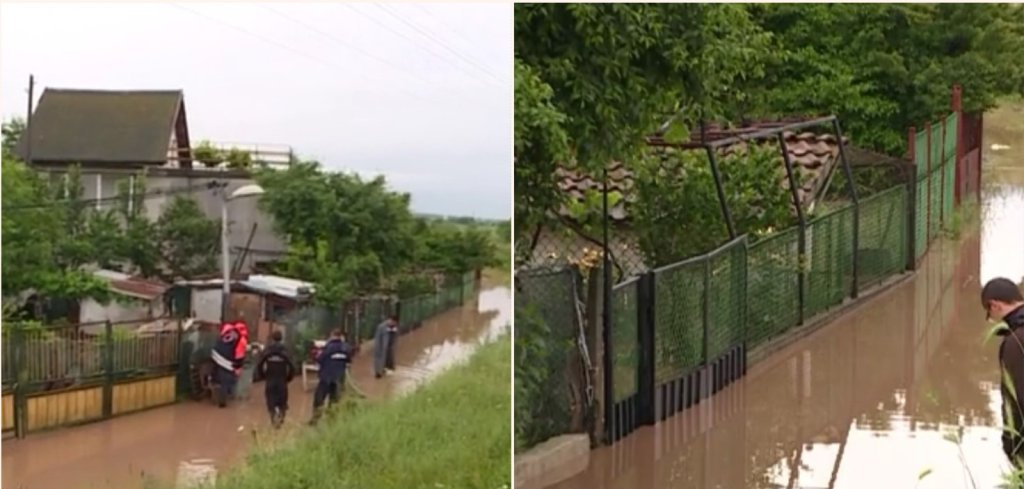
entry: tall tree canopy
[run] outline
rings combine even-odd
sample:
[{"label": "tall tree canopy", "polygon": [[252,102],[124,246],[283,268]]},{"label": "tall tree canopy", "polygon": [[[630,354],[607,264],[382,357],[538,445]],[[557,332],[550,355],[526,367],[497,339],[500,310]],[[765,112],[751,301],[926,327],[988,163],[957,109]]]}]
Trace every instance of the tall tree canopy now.
[{"label": "tall tree canopy", "polygon": [[594,170],[613,158],[640,165],[643,139],[674,117],[667,135],[680,138],[700,118],[736,121],[742,117],[836,114],[854,143],[900,156],[905,149],[906,129],[948,112],[951,84],[963,84],[966,111],[990,109],[1001,96],[1024,91],[1024,7],[989,4],[802,4],[798,5],[592,4],[520,4],[515,6],[515,82],[516,223],[533,223],[561,202],[553,174],[555,164],[579,164]]},{"label": "tall tree canopy", "polygon": [[257,173],[257,181],[267,190],[260,203],[272,215],[278,230],[289,240],[289,256],[285,261],[282,272],[316,282],[318,299],[329,302],[337,302],[355,293],[378,290],[383,284],[384,278],[402,271],[415,256],[414,219],[409,209],[409,195],[389,190],[383,177],[366,180],[354,173],[324,172],[316,162],[295,162],[287,171],[264,170]]}]

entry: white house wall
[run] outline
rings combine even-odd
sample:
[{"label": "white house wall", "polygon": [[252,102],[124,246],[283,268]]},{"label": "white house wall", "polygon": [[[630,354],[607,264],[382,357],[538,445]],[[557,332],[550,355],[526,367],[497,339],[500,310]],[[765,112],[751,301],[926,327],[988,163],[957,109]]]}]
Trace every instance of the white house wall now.
[{"label": "white house wall", "polygon": [[221,319],[222,303],[222,290],[214,288],[212,289],[192,289],[192,308],[196,315],[195,317],[200,320],[219,323]]},{"label": "white house wall", "polygon": [[154,315],[159,316],[162,311],[160,299],[150,302],[142,300],[132,300],[128,302],[122,302],[114,300],[105,305],[99,303],[92,299],[85,299],[80,306],[80,321],[86,323],[90,322],[109,321],[116,323],[136,321],[150,318]]},{"label": "white house wall", "polygon": [[[258,226],[250,246],[252,250],[242,265],[241,272],[251,272],[254,261],[278,258],[287,246],[274,230],[272,218],[260,209],[258,198],[245,198],[230,202],[229,242],[232,248],[232,260],[237,259],[237,250],[245,247],[254,223]],[[146,180],[147,192],[151,193],[192,187],[192,192],[176,195],[191,195],[207,217],[220,223],[222,198],[206,188],[213,181],[228,181],[228,193],[242,186],[254,183],[252,179],[241,178],[221,179],[216,178],[216,171],[211,171],[212,175],[208,178],[183,175],[147,175]],[[115,199],[118,195],[121,182],[128,183],[131,173],[125,171],[111,170],[96,171],[84,168],[82,172],[83,198],[88,200],[101,199],[111,199],[101,203],[100,208],[113,209],[119,203]],[[172,201],[176,194],[172,193],[165,195],[151,195],[145,200],[146,216],[152,220],[158,219],[166,206]],[[63,171],[49,171],[54,181],[63,177]]]}]

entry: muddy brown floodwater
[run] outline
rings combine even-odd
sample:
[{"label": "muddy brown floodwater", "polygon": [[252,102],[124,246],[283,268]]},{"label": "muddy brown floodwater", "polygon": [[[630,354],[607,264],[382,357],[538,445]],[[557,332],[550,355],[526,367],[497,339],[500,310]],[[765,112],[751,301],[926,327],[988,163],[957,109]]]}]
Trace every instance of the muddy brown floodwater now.
[{"label": "muddy brown floodwater", "polygon": [[[1024,279],[1024,105],[1014,105],[986,117],[985,162],[981,224],[957,242],[937,242],[915,276],[841,316],[804,339],[752,366],[745,378],[710,399],[655,426],[643,428],[618,443],[592,451],[587,470],[550,488],[554,489],[827,488],[858,489],[999,488],[1008,465],[1002,452],[996,343],[985,339],[989,328],[979,303],[980,284],[996,276]],[[992,152],[990,144],[1008,146]]]},{"label": "muddy brown floodwater", "polygon": [[[130,489],[143,488],[148,478],[184,487],[190,480],[200,480],[239,461],[254,442],[287,435],[289,431],[301,429],[311,415],[312,393],[301,388],[301,378],[291,384],[290,409],[285,429],[277,433],[270,431],[260,384],[254,385],[250,400],[236,402],[223,410],[207,403],[187,402],[77,427],[32,434],[21,440],[4,440],[2,448],[2,486],[6,489],[80,489],[101,488]],[[451,366],[469,357],[477,346],[495,339],[507,330],[511,317],[511,298],[509,287],[486,284],[473,300],[459,308],[448,311],[426,321],[421,328],[400,338],[396,350],[397,371],[382,379],[373,379],[371,354],[362,353],[353,360],[352,374],[355,385],[370,398],[382,398],[406,393]]]}]

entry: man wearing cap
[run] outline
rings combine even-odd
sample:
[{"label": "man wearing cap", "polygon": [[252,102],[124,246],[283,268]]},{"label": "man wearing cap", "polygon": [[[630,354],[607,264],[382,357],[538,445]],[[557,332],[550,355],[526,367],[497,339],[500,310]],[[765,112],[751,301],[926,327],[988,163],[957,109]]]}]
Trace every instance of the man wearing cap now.
[{"label": "man wearing cap", "polygon": [[996,333],[1003,338],[999,350],[999,359],[1001,367],[1004,429],[1002,439],[1004,452],[1017,469],[1024,469],[1024,298],[1019,287],[1007,278],[997,278],[988,282],[983,288],[981,296],[982,306],[986,311],[988,320],[1000,320],[1005,323],[1006,328],[1002,328]]}]

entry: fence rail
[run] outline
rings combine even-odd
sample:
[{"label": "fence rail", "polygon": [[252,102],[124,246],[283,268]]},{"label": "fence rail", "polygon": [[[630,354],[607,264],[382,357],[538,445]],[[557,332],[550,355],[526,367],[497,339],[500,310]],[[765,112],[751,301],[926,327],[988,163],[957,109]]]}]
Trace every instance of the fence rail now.
[{"label": "fence rail", "polygon": [[[5,404],[5,417],[10,417],[11,423],[5,425],[5,430],[12,429],[19,438],[29,430],[110,417],[124,410],[116,405],[123,397],[115,387],[128,380],[158,376],[173,376],[177,365],[182,334],[180,321],[175,330],[150,333],[139,333],[133,329],[143,324],[161,320],[146,319],[134,322],[75,325],[45,328],[24,326],[16,323],[4,325],[2,346],[4,395],[11,401]],[[52,416],[40,418],[40,410],[68,410],[68,402],[82,408],[82,416]],[[149,407],[151,400],[131,398],[132,406]]]}]

